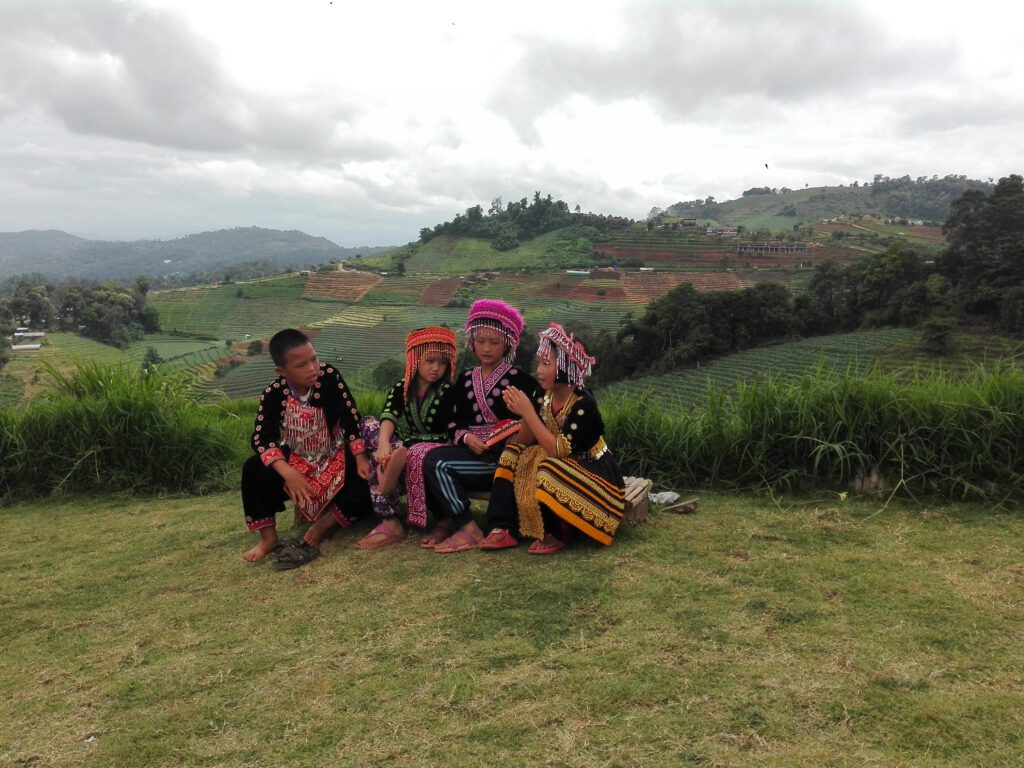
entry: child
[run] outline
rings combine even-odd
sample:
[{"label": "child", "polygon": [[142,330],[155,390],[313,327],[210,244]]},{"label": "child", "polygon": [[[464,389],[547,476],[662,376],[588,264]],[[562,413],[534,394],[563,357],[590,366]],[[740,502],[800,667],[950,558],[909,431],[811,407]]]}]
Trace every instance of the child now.
[{"label": "child", "polygon": [[497,423],[513,417],[502,397],[503,391],[513,386],[532,394],[537,384],[530,375],[512,366],[523,328],[523,320],[518,311],[501,301],[479,300],[472,305],[466,325],[467,342],[480,361],[480,365],[463,373],[453,386],[452,422],[449,431],[455,445],[435,448],[427,454],[423,472],[430,506],[437,521],[437,527],[421,540],[421,546],[443,554],[476,549],[484,536],[471,514],[466,490],[486,490],[490,488],[500,453],[500,445],[489,447],[484,443]]},{"label": "child", "polygon": [[[359,412],[340,372],[334,366],[320,363],[307,336],[296,329],[284,329],[273,336],[268,347],[280,378],[266,388],[260,398],[252,441],[256,454],[244,463],[242,474],[242,502],[249,530],[260,532],[260,541],[243,555],[245,560],[257,563],[273,551],[278,556],[272,567],[280,570],[298,567],[319,555],[319,542],[333,526],[350,527],[354,518],[369,509],[369,461],[358,430]],[[283,510],[286,497],[293,501],[298,515],[313,523],[301,540],[279,543],[276,528],[276,513]]]},{"label": "child", "polygon": [[447,443],[451,408],[449,395],[454,377],[457,354],[455,332],[445,327],[435,326],[415,330],[406,337],[406,363],[404,379],[395,384],[386,399],[380,421],[368,416],[361,421],[361,433],[371,455],[371,496],[375,511],[383,520],[355,545],[362,549],[376,549],[403,541],[405,530],[398,516],[398,488],[403,470],[407,468],[406,490],[408,501],[407,517],[410,523],[421,528],[426,525],[426,499],[422,473],[423,460],[430,449]]},{"label": "child", "polygon": [[501,454],[488,508],[489,533],[479,548],[493,550],[517,546],[520,542],[512,532],[518,518],[519,534],[536,539],[528,551],[534,554],[553,554],[564,548],[575,529],[608,546],[624,514],[624,485],[622,474],[603,437],[604,426],[595,399],[583,385],[594,361],[583,346],[555,322],[539,336],[537,376],[544,393],[535,399],[515,387],[507,387],[503,397],[510,411],[522,417],[523,425],[515,439]]}]

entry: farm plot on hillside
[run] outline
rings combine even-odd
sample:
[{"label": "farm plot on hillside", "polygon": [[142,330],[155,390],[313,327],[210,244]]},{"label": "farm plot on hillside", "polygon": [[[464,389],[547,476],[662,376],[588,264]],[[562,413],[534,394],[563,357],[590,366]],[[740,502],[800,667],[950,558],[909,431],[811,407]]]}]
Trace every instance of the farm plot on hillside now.
[{"label": "farm plot on hillside", "polygon": [[150,304],[160,313],[161,327],[164,331],[176,331],[222,339],[264,338],[285,327],[299,327],[308,325],[332,313],[332,307],[343,307],[340,302],[304,299],[300,297],[301,285],[296,277],[269,281],[155,293],[150,297]]},{"label": "farm plot on hillside", "polygon": [[805,339],[800,341],[749,350],[712,361],[698,367],[682,369],[671,373],[621,382],[602,389],[601,396],[630,397],[648,396],[670,409],[680,409],[694,406],[705,400],[709,390],[729,391],[741,382],[749,381],[759,374],[788,377],[797,377],[820,364],[840,370],[859,372],[867,369],[879,353],[915,336],[915,331],[907,329],[886,329]]}]

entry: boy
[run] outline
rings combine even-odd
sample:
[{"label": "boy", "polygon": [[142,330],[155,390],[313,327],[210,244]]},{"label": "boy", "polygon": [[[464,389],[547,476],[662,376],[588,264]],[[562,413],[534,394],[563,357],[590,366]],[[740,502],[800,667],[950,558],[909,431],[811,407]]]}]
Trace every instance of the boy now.
[{"label": "boy", "polygon": [[[295,329],[284,329],[273,336],[268,347],[280,378],[266,388],[260,398],[252,441],[256,454],[245,462],[242,473],[242,500],[248,529],[260,532],[260,541],[242,556],[249,562],[258,562],[273,552],[277,555],[273,567],[278,570],[295,568],[319,556],[318,545],[333,526],[350,527],[355,518],[371,509],[368,480],[371,468],[358,427],[360,418],[355,402],[338,370],[334,366],[320,363],[307,335]],[[276,527],[276,513],[284,510],[284,499],[291,498],[298,514],[313,523],[301,539],[279,543]]]}]

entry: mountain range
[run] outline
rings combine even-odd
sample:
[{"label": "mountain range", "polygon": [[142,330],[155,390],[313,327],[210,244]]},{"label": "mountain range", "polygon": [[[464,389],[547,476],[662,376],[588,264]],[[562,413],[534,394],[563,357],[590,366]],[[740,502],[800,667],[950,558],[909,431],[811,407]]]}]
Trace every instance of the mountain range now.
[{"label": "mountain range", "polygon": [[283,268],[303,267],[363,255],[368,256],[388,249],[379,247],[344,248],[322,237],[314,237],[299,231],[284,231],[254,227],[247,227],[200,233],[169,240],[107,241],[85,239],[57,230],[0,233],[0,279],[22,273],[41,274],[57,280],[70,276],[86,278],[129,278],[141,274],[156,277],[208,272],[244,262],[272,262]]}]

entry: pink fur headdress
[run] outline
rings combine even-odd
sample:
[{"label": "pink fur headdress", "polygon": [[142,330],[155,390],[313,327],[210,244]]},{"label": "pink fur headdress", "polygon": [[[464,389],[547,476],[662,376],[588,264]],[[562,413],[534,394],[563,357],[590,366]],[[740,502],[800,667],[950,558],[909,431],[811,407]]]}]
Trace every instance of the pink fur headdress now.
[{"label": "pink fur headdress", "polygon": [[511,363],[519,344],[524,325],[523,318],[515,308],[500,300],[477,300],[470,309],[467,322],[465,328],[468,346],[472,347],[474,333],[477,328],[487,328],[499,331],[506,340],[506,350],[503,358],[505,362]]}]

